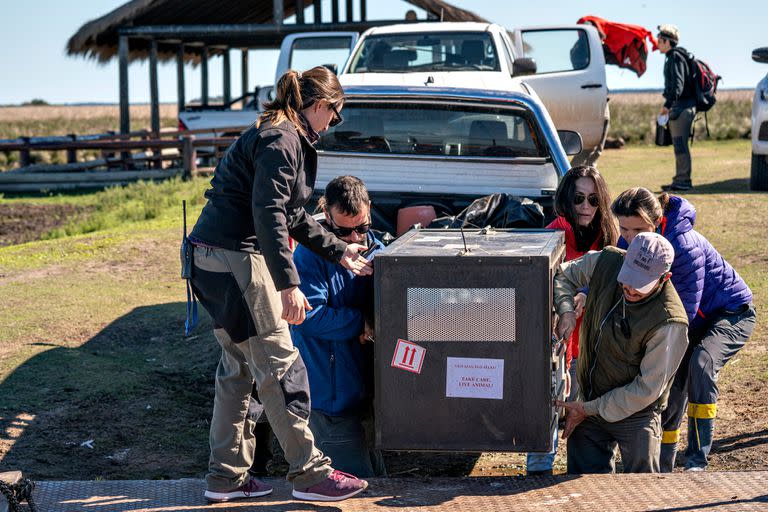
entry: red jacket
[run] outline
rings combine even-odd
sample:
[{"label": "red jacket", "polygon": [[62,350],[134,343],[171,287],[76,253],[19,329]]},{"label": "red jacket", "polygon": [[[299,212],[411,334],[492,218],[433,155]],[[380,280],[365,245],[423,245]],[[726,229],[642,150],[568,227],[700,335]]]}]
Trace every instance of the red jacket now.
[{"label": "red jacket", "polygon": [[639,78],[646,70],[646,63],[648,52],[645,38],[651,43],[652,50],[657,50],[657,43],[652,33],[643,27],[636,25],[625,24],[612,22],[595,16],[585,16],[578,20],[578,24],[589,22],[593,23],[599,31],[605,35],[603,46],[606,63],[633,70]]},{"label": "red jacket", "polygon": [[[577,250],[575,235],[572,226],[563,216],[559,216],[545,228],[564,230],[565,234],[566,256],[564,261],[568,261],[582,257],[585,253]],[[582,317],[578,317],[576,326],[572,335],[568,341],[566,354],[567,364],[569,367],[572,358],[577,358],[579,354],[579,333]],[[598,232],[596,238],[590,248],[590,250],[601,250],[602,233]]]}]

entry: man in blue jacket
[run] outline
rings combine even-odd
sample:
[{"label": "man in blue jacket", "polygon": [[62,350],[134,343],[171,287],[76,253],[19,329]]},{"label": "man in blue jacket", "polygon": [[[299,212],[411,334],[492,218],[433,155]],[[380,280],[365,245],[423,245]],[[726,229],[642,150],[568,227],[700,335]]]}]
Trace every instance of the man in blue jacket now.
[{"label": "man in blue jacket", "polygon": [[[372,309],[373,283],[370,276],[356,276],[340,265],[329,262],[299,244],[293,257],[301,282],[300,287],[311,307],[303,324],[291,326],[291,335],[306,364],[309,379],[312,403],[309,425],[317,445],[333,462],[338,470],[362,476],[381,476],[384,472],[380,455],[371,449],[365,425],[369,423],[373,378],[373,357],[372,353],[373,329]],[[327,185],[325,195],[319,202],[325,216],[324,226],[344,241],[366,245],[370,250],[383,247],[371,232],[370,201],[362,180],[352,176],[342,176],[334,179]]]}]

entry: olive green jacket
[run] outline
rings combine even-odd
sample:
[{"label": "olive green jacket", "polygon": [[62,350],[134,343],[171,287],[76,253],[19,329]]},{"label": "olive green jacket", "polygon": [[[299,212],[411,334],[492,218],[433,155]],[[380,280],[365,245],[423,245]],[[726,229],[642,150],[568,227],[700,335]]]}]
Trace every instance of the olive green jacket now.
[{"label": "olive green jacket", "polygon": [[617,280],[624,256],[624,251],[611,247],[599,252],[590,252],[581,258],[562,264],[555,278],[555,302],[559,315],[573,310],[573,297],[581,287],[590,287],[580,334],[580,348],[577,369],[577,376],[587,414],[598,415],[610,422],[618,421],[640,411],[651,408],[660,410],[665,407],[672,380],[687,347],[687,316],[680,300],[671,283],[667,281],[649,297],[633,304],[624,300],[621,285]]}]

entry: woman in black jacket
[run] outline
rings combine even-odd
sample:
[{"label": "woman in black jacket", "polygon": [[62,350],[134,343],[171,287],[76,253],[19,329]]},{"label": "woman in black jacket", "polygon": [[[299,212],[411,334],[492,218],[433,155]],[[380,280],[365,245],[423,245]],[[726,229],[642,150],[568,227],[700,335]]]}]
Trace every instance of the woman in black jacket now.
[{"label": "woman in black jacket", "polygon": [[196,296],[212,317],[215,337],[223,349],[216,376],[214,409],[210,432],[211,453],[205,495],[210,502],[268,495],[272,487],[248,475],[254,451],[253,426],[247,416],[253,381],[274,432],[284,450],[295,497],[309,500],[336,501],[355,495],[367,487],[367,482],[334,470],[329,459],[317,449],[307,423],[310,405],[306,368],[290,337],[288,324],[301,324],[310,305],[298,287],[299,279],[292,260],[289,236],[332,262],[338,263],[358,274],[369,275],[373,268],[358,253],[364,246],[345,243],[319,225],[303,208],[313,193],[318,159],[315,147],[319,133],[339,123],[344,94],[336,76],[323,66],[301,73],[289,71],[278,81],[276,98],[254,124],[230,148],[217,167],[206,196],[208,200],[188,240],[194,245],[194,267],[191,283]]}]

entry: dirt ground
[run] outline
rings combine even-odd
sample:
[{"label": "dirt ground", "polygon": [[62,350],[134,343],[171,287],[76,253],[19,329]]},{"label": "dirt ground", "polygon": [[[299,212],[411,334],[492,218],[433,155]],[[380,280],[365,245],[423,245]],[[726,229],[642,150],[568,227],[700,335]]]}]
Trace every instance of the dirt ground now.
[{"label": "dirt ground", "polygon": [[18,244],[40,239],[40,237],[54,229],[63,226],[74,217],[82,214],[85,210],[74,205],[65,204],[53,205],[37,205],[21,203],[14,204],[0,204],[0,246]]},{"label": "dirt ground", "polygon": [[[213,377],[218,351],[209,332],[198,331],[197,350],[178,366],[164,366],[156,371],[156,381],[147,383],[159,403],[172,403],[182,392],[188,406],[184,413],[196,420],[181,426],[175,411],[162,411],[155,406],[153,422],[157,430],[178,431],[178,437],[187,437],[167,447],[172,457],[153,451],[144,434],[148,416],[130,412],[150,408],[147,404],[116,401],[108,392],[101,398],[79,403],[68,401],[67,394],[76,391],[78,384],[68,384],[65,371],[49,377],[52,394],[47,412],[35,418],[9,415],[8,407],[0,409],[0,436],[0,463],[22,466],[25,473],[45,479],[118,478],[135,478],[142,475],[158,478],[177,478],[199,474],[205,469],[207,454],[205,443],[213,391]],[[765,469],[768,461],[768,409],[764,402],[765,386],[740,372],[731,372],[721,387],[716,438],[710,465],[712,470],[736,470]],[[525,456],[518,453],[480,453],[462,454],[389,452],[384,455],[391,476],[508,476],[525,474]],[[68,335],[70,340],[89,339],[88,356],[105,357],[124,352],[141,352],[141,358],[148,362],[170,350],[184,350],[190,342],[179,337],[179,324],[157,320],[168,312],[160,311],[131,322],[130,328],[115,326],[97,339],[90,333]],[[16,204],[0,206],[0,246],[30,241],[62,223],[76,208],[63,205],[44,206]],[[88,433],[103,430],[105,419],[116,429],[115,444],[104,448],[103,460],[92,467],[76,455],[87,450]],[[555,466],[555,473],[565,473],[565,443],[561,442]],[[272,476],[284,474],[287,469],[278,456],[267,468]],[[37,426],[20,440],[14,440],[13,429],[33,424]],[[745,349],[729,366],[736,365],[753,350],[765,350],[759,347]],[[59,354],[63,361],[54,365],[65,369],[69,356]],[[30,367],[20,380],[34,376],[36,368]],[[174,397],[167,402],[160,402],[163,392]]]}]

